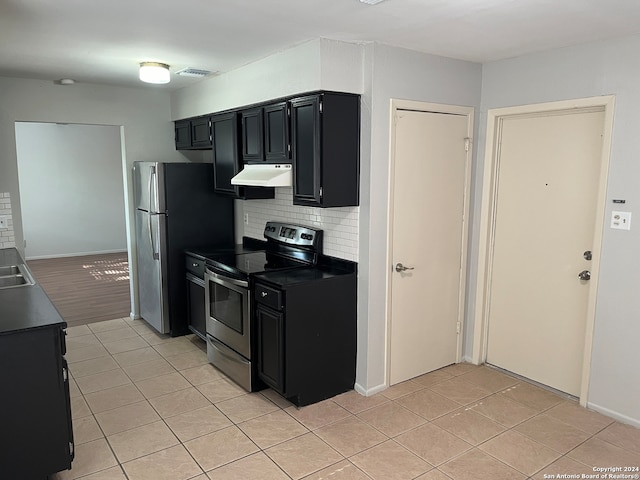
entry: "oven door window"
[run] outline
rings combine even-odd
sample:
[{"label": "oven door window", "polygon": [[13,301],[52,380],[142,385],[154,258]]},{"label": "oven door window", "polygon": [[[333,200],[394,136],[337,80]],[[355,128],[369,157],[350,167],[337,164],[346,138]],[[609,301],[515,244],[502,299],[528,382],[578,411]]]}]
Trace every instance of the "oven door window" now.
[{"label": "oven door window", "polygon": [[244,312],[244,293],[239,292],[228,287],[209,280],[209,300],[210,314],[214,319],[241,334],[243,334]]}]

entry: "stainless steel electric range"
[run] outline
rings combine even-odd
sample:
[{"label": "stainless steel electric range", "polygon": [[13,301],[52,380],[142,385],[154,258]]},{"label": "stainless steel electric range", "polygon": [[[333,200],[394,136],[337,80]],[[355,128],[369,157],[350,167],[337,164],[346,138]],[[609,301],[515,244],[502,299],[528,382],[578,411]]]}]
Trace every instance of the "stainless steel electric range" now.
[{"label": "stainless steel electric range", "polygon": [[263,387],[256,374],[255,363],[255,341],[252,336],[253,310],[253,276],[260,273],[309,267],[316,264],[322,248],[322,230],[297,225],[274,222],[267,222],[264,231],[265,242],[260,245],[265,248],[259,250],[243,249],[234,253],[224,253],[207,256],[205,274],[207,360],[248,391],[254,391]]}]

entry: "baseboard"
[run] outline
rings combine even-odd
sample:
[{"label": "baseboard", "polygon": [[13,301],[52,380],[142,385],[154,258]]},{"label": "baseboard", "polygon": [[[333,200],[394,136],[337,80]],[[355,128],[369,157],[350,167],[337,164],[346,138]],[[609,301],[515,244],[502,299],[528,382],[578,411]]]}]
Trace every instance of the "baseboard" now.
[{"label": "baseboard", "polygon": [[389,387],[388,386],[384,384],[368,389],[366,389],[359,384],[357,382],[354,386],[354,390],[361,394],[362,395],[367,396],[371,396],[382,391],[387,389]]},{"label": "baseboard", "polygon": [[597,412],[612,418],[622,423],[628,424],[633,426],[640,429],[640,420],[629,417],[620,413],[604,407],[594,404],[590,402],[587,402],[587,407]]},{"label": "baseboard", "polygon": [[33,260],[47,259],[62,258],[75,257],[96,255],[107,254],[123,253],[127,253],[127,249],[123,250],[120,249],[116,250],[109,250],[89,252],[85,252],[64,254],[49,255],[35,256],[29,256],[25,257],[26,261]]}]

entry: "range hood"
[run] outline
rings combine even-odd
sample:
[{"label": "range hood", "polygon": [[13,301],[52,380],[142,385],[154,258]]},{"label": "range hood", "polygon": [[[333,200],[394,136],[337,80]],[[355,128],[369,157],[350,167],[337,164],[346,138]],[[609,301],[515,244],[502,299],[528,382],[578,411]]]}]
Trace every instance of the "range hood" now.
[{"label": "range hood", "polygon": [[244,166],[244,169],[231,179],[231,184],[235,185],[269,187],[285,187],[292,186],[292,164],[249,164]]}]

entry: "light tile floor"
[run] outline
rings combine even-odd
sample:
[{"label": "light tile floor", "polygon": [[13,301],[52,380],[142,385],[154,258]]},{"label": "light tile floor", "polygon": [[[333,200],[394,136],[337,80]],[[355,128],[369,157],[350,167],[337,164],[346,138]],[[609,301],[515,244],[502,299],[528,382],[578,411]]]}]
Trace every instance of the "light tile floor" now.
[{"label": "light tile floor", "polygon": [[204,342],[193,336],[171,338],[157,334],[141,320],[118,319],[67,329],[67,358],[72,376],[71,389],[76,456],[72,470],[55,474],[52,479],[119,480],[285,480],[290,479],[373,480],[483,480],[559,478],[557,474],[594,474],[594,467],[640,467],[640,430],[578,406],[575,402],[494,370],[465,364],[453,365],[403,383],[367,398],[352,391],[300,410],[270,390],[248,394],[207,363]]}]

